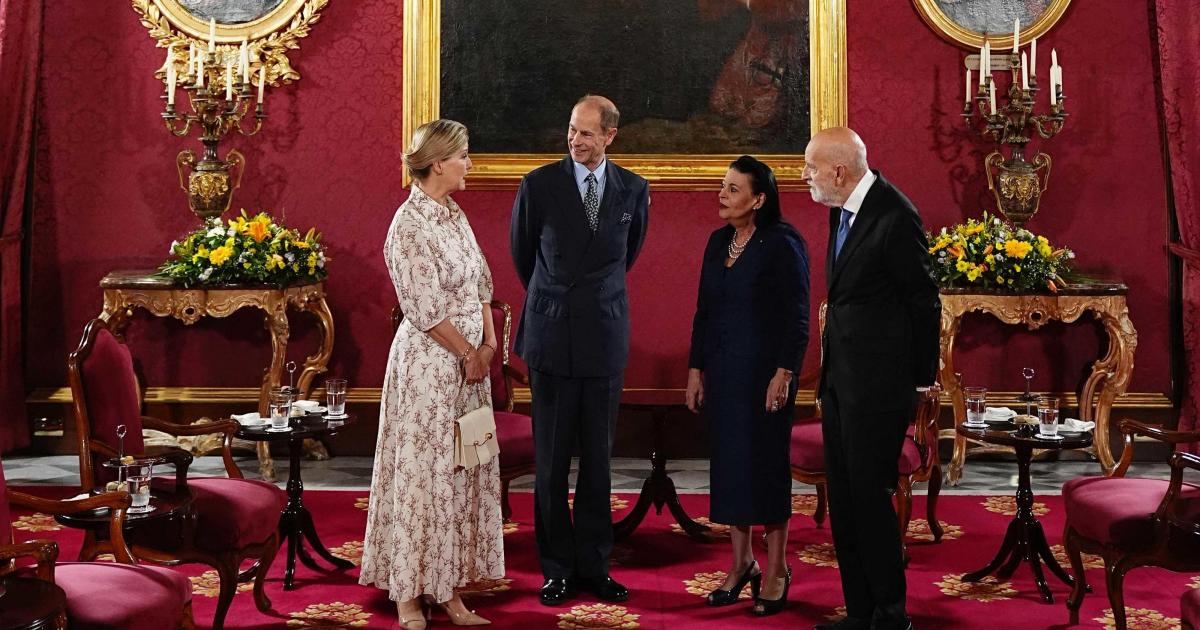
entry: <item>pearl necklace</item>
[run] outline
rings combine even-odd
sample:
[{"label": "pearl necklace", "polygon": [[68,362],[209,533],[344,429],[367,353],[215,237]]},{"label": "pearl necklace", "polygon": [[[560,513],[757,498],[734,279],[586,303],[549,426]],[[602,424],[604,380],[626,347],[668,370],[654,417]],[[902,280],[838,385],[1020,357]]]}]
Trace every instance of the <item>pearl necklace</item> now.
[{"label": "pearl necklace", "polygon": [[749,244],[754,232],[753,227],[743,243],[739,245],[736,240],[737,236],[736,230],[728,245],[727,252],[730,259],[736,260],[744,251]]}]

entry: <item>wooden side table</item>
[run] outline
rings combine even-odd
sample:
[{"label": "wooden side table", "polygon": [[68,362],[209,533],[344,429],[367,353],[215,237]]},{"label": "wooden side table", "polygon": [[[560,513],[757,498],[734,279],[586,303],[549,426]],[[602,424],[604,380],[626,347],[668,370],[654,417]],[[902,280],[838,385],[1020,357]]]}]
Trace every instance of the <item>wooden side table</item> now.
[{"label": "wooden side table", "polygon": [[[1105,475],[1116,467],[1109,443],[1109,417],[1114,398],[1125,393],[1133,370],[1137,333],[1129,317],[1126,299],[1128,289],[1125,284],[1104,284],[1073,285],[1053,294],[1009,294],[958,289],[942,289],[941,294],[942,306],[941,329],[941,381],[953,404],[955,429],[942,430],[938,436],[943,439],[954,438],[954,450],[948,473],[950,483],[956,484],[961,477],[968,450],[968,443],[980,444],[957,430],[966,418],[965,398],[954,368],[953,353],[955,338],[959,331],[963,314],[974,311],[989,313],[1006,324],[1023,325],[1035,331],[1049,321],[1074,322],[1089,311],[1101,322],[1108,336],[1108,347],[1105,355],[1092,364],[1092,370],[1079,395],[1080,420],[1095,422],[1094,452]],[[978,452],[993,451],[998,447],[983,447]]]},{"label": "wooden side table", "polygon": [[[157,276],[150,270],[114,271],[100,280],[104,304],[100,318],[107,320],[114,334],[121,336],[135,308],[142,308],[159,317],[171,316],[190,326],[204,317],[223,318],[242,308],[257,308],[264,312],[266,326],[272,338],[272,360],[264,372],[259,398],[259,413],[266,418],[269,390],[281,385],[290,330],[287,314],[289,308],[314,315],[318,321],[322,341],[317,351],[306,359],[298,382],[299,398],[307,398],[316,376],[325,372],[332,353],[334,338],[333,319],[326,300],[323,282],[279,288],[268,286],[234,286],[215,288],[182,288],[169,279]],[[276,477],[267,442],[260,442],[256,445],[262,478],[274,481]]]},{"label": "wooden side table", "polygon": [[7,575],[0,579],[0,628],[26,630],[62,630],[67,628],[66,605],[66,597],[62,588],[54,584],[36,578]]}]

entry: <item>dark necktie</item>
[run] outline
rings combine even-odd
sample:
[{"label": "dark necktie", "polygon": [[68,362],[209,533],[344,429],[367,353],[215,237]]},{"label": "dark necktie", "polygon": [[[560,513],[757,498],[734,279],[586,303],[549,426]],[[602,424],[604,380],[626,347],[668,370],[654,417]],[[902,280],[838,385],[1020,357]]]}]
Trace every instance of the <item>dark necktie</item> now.
[{"label": "dark necktie", "polygon": [[597,181],[594,173],[589,173],[585,179],[587,186],[583,201],[590,229],[595,232],[598,227],[598,219],[599,199],[597,191]]},{"label": "dark necktie", "polygon": [[850,221],[854,213],[843,208],[841,211],[840,221],[835,241],[834,261],[839,255],[848,234],[850,227]]}]

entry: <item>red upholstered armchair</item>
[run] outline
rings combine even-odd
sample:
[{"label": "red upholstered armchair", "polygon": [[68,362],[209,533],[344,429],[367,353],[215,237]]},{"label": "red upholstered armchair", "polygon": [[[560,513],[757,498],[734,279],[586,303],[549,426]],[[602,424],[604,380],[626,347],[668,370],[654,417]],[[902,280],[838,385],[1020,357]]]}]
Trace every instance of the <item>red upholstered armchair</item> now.
[{"label": "red upholstered armchair", "polygon": [[[899,477],[897,491],[897,513],[902,539],[906,533],[911,519],[912,484],[924,481],[929,483],[926,507],[927,520],[935,542],[940,542],[943,532],[936,516],[936,506],[942,482],[942,475],[938,450],[938,423],[941,387],[935,383],[931,388],[919,388],[913,424],[908,429],[899,460]],[[817,526],[822,525],[826,515],[828,496],[819,400],[816,417],[798,422],[793,427],[791,435],[792,478],[798,481],[816,485],[818,503],[814,515]],[[824,330],[826,305],[823,301],[819,311],[819,329]],[[801,382],[815,383],[818,377],[815,373],[804,378]]]},{"label": "red upholstered armchair", "polygon": [[[528,377],[510,363],[510,345],[512,322],[512,309],[507,303],[493,299],[490,304],[493,321],[496,330],[498,349],[490,367],[491,394],[500,450],[499,459],[503,518],[509,519],[512,512],[509,501],[509,487],[512,479],[535,472],[532,422],[530,416],[514,412],[513,382],[528,385]],[[391,317],[394,332],[403,320],[403,313],[399,305],[392,308]]]},{"label": "red upholstered armchair", "polygon": [[[270,482],[243,479],[231,456],[231,442],[238,424],[228,421],[197,425],[178,425],[141,415],[141,395],[130,351],[102,319],[93,319],[86,325],[78,348],[69,357],[68,366],[79,444],[81,488],[86,491],[109,480],[108,470],[98,464],[116,455],[117,425],[126,425],[125,455],[144,454],[143,427],[175,435],[224,434],[222,454],[228,478],[187,478],[190,455],[176,449],[156,454],[176,465],[176,485],[187,489],[193,497],[192,514],[186,520],[148,532],[133,531],[127,534],[135,557],[161,564],[199,563],[214,567],[221,580],[213,628],[220,629],[237,588],[239,566],[246,558],[253,558],[254,600],[260,612],[271,609],[262,584],[279,547],[278,519],[287,496]],[[87,532],[79,559],[90,560],[101,553],[113,551],[114,539]]]},{"label": "red upholstered armchair", "polygon": [[[123,537],[126,511],[131,502],[128,492],[110,492],[78,500],[59,501],[41,498],[7,489],[0,462],[0,576],[13,572],[15,559],[32,558],[36,563],[36,572],[29,575],[58,585],[67,595],[67,627],[88,629],[135,630],[194,629],[191,608],[191,584],[184,575],[169,569],[137,565]],[[82,562],[56,563],[58,548],[55,542],[43,539],[13,544],[9,503],[48,514],[65,514],[97,508],[109,508],[111,516],[109,530],[112,549],[119,564]]]},{"label": "red upholstered armchair", "polygon": [[[1175,445],[1200,441],[1200,431],[1171,431],[1125,419],[1118,425],[1124,437],[1124,450],[1112,477],[1086,476],[1067,481],[1062,490],[1066,516],[1064,540],[1076,582],[1067,602],[1072,625],[1078,623],[1079,611],[1087,586],[1081,552],[1097,553],[1104,559],[1107,591],[1117,630],[1126,629],[1123,593],[1124,575],[1136,567],[1155,566],[1178,572],[1200,572],[1200,486],[1183,482],[1184,469],[1200,470],[1200,457],[1175,451],[1170,458],[1171,480],[1123,477],[1132,460],[1134,436],[1144,436]],[[1184,622],[1195,624],[1198,601],[1185,595],[1183,602]]]}]

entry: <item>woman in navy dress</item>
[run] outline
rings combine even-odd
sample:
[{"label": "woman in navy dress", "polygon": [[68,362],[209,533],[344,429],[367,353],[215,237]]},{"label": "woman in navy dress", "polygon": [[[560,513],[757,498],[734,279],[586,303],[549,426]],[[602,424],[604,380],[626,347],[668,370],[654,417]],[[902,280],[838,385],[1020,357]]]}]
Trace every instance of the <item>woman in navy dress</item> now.
[{"label": "woman in navy dress", "polygon": [[[725,583],[707,597],[710,606],[734,604],[746,583],[752,584],[755,615],[779,613],[785,603],[791,575],[786,563],[787,526],[791,513],[790,434],[797,378],[808,341],[809,280],[806,244],[798,232],[781,218],[778,189],[772,169],[749,155],[734,161],[721,183],[719,216],[729,224],[711,234],[704,253],[691,345],[686,401],[693,413],[703,407],[711,425],[710,520],[731,526],[732,562]],[[751,526],[764,526],[768,548],[766,569],[760,569],[751,549]]]}]

